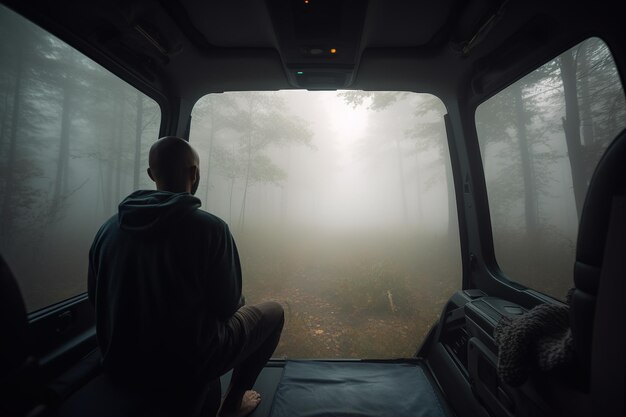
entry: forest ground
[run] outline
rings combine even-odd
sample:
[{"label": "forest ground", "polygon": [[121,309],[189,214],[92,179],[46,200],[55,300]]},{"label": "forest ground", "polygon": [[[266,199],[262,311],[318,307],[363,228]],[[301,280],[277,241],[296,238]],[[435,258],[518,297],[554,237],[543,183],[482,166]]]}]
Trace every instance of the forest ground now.
[{"label": "forest ground", "polygon": [[[351,239],[351,244],[344,240],[321,246],[310,242],[300,247],[293,245],[273,247],[270,241],[265,240],[265,252],[259,252],[258,241],[240,238],[244,277],[244,293],[248,304],[264,301],[278,301],[285,309],[285,327],[274,357],[283,358],[396,358],[413,356],[429,330],[438,318],[445,303],[454,291],[460,287],[460,271],[454,271],[454,263],[434,244],[432,248],[437,257],[416,247],[414,238],[406,239],[395,238],[393,246],[383,239],[375,246],[359,244],[363,239]],[[377,242],[374,238],[364,242]]]}]

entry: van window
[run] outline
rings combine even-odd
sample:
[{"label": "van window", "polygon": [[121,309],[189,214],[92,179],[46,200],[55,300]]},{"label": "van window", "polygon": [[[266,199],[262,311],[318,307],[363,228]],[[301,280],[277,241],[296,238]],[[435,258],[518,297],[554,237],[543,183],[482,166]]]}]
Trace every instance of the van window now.
[{"label": "van window", "polygon": [[395,92],[329,92],[281,91],[210,94],[201,99],[193,110],[190,142],[198,149],[201,159],[201,181],[197,194],[206,209],[228,222],[238,243],[243,268],[244,294],[249,304],[274,299],[286,307],[286,325],[275,357],[320,357],[387,358],[412,356],[451,294],[461,286],[460,252],[456,208],[443,117],[445,109],[441,101],[432,95]]},{"label": "van window", "polygon": [[157,138],[160,121],[160,109],[154,101],[119,79],[68,45],[6,8],[0,7],[0,250],[16,277],[30,312],[86,291],[88,251],[93,237],[103,221],[116,212],[119,201],[133,190],[147,186],[147,143]]},{"label": "van window", "polygon": [[590,179],[601,156],[610,143],[626,125],[626,108],[623,88],[614,62],[607,46],[599,38],[590,38],[552,60],[480,105],[476,112],[476,123],[486,180],[496,256],[499,266],[508,277],[524,285],[563,300],[569,288],[573,286],[573,268],[579,219]]}]

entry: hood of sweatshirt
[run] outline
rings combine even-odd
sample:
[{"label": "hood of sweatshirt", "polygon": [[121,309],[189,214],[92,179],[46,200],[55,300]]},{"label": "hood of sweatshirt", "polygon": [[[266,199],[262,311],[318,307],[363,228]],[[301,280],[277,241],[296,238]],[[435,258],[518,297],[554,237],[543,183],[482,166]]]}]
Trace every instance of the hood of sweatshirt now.
[{"label": "hood of sweatshirt", "polygon": [[119,204],[118,221],[121,229],[133,233],[146,233],[151,234],[157,232],[163,232],[169,229],[176,224],[187,215],[200,207],[201,203],[199,199],[188,193],[175,193],[163,191],[147,190],[140,190],[131,194]]}]

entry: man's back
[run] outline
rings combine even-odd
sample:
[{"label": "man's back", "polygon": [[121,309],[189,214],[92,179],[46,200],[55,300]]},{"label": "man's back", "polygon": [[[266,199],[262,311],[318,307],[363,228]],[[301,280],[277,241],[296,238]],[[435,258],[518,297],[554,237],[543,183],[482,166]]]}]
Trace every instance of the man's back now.
[{"label": "man's back", "polygon": [[[170,415],[214,415],[219,411],[220,416],[244,416],[253,411],[260,401],[260,395],[251,388],[278,344],[284,323],[284,309],[277,302],[265,302],[250,306],[241,305],[241,270],[236,246],[226,224],[218,218],[200,210],[200,200],[193,197],[200,181],[198,153],[182,138],[167,136],[156,141],[150,148],[148,175],[156,184],[158,191],[137,191],[120,203],[118,215],[108,220],[97,233],[90,251],[88,293],[96,312],[96,328],[105,370],[124,386],[129,383],[152,396],[163,396]],[[233,368],[229,389],[220,406],[221,395],[207,396],[207,391],[223,375]]]},{"label": "man's back", "polygon": [[174,193],[162,191],[139,191],[132,194],[120,204],[120,213],[105,223],[99,231],[90,250],[89,295],[96,308],[98,339],[103,355],[103,364],[108,370],[147,376],[163,374],[199,378],[212,366],[208,361],[224,336],[224,327],[218,325],[218,321],[227,319],[237,310],[241,294],[241,274],[237,250],[227,225],[220,219],[199,209],[201,201],[187,193]]}]

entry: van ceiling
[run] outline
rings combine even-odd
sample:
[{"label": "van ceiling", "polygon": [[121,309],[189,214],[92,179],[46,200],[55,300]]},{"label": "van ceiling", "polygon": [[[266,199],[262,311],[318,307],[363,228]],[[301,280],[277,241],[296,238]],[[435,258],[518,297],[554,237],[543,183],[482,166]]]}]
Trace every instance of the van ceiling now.
[{"label": "van ceiling", "polygon": [[586,33],[600,33],[609,38],[620,33],[618,2],[607,0],[584,2],[524,0],[441,0],[437,1],[365,0],[139,0],[70,0],[59,2],[44,0],[6,0],[6,4],[60,37],[119,75],[164,96],[179,97],[192,101],[210,92],[299,88],[324,89],[408,90],[433,93],[443,98],[457,94],[467,94],[475,99],[487,95],[575,43]]}]

